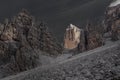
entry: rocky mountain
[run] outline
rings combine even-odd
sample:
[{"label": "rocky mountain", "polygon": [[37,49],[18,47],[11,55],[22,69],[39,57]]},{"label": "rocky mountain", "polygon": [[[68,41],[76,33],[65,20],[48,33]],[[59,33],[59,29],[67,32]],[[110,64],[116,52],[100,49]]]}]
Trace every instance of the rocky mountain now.
[{"label": "rocky mountain", "polygon": [[[59,0],[61,1],[53,0],[21,0],[15,0],[9,1],[3,0],[1,1],[0,2],[0,9],[1,11],[0,16],[0,20],[2,21],[6,18],[13,16],[19,12],[22,8],[24,8],[30,11],[32,15],[36,16],[35,17],[40,19],[48,23],[49,27],[48,25],[49,30],[50,30],[57,36],[58,40],[62,42],[63,38],[63,34],[64,35],[62,31],[65,30],[67,25],[71,23],[81,26],[78,28],[82,27],[86,27],[83,25],[86,25],[86,20],[91,20],[91,21],[95,19],[95,18],[100,19],[104,14],[104,12],[106,8],[111,2],[113,0]],[[94,20],[97,21],[99,20]]]},{"label": "rocky mountain", "polygon": [[[77,47],[78,51],[82,52],[84,51],[93,49],[103,45],[105,41],[103,41],[107,39],[106,38],[105,36],[109,36],[107,37],[111,38],[112,41],[120,40],[120,25],[119,27],[120,23],[120,3],[119,3],[120,1],[119,0],[115,0],[117,1],[111,3],[106,9],[105,15],[103,20],[103,24],[102,22],[99,22],[97,25],[92,22],[91,21],[86,24],[86,28],[81,29],[80,30],[78,26],[76,29],[76,26],[72,25],[69,26],[66,30],[64,41],[64,47],[68,49],[76,49]],[[75,37],[75,36],[77,36],[76,40]]]},{"label": "rocky mountain", "polygon": [[48,30],[46,26],[43,22],[37,23],[34,17],[29,14],[26,10],[22,10],[20,13],[11,20],[6,20],[5,23],[0,25],[0,66],[5,66],[3,70],[5,69],[7,71],[8,69],[8,74],[11,70],[11,74],[17,72],[19,72],[31,69],[35,67],[40,63],[36,62],[39,60],[39,53],[41,52],[45,52],[46,54],[43,54],[45,55],[47,54],[52,55],[57,55],[62,53],[62,48],[61,46],[52,35]]},{"label": "rocky mountain", "polygon": [[80,36],[81,32],[79,28],[72,24],[71,23],[69,27],[68,25],[68,29],[67,27],[64,39],[64,48],[69,49],[73,49],[77,47],[80,42]]},{"label": "rocky mountain", "polygon": [[120,39],[120,4],[115,5],[117,6],[112,6],[108,7],[105,13],[105,21],[104,19],[105,27],[105,32],[110,32],[110,34],[112,38],[112,40],[116,41],[116,40]]},{"label": "rocky mountain", "polygon": [[53,80],[51,79],[56,80],[120,80],[120,41],[116,41],[118,42],[113,42],[104,46],[86,52],[73,56],[70,58],[66,60],[61,60],[63,61],[58,62],[55,64],[39,67],[38,68],[15,75],[1,79],[2,80]]},{"label": "rocky mountain", "polygon": [[64,40],[64,48],[70,50],[74,50],[75,48],[75,51],[83,52],[84,51],[89,50],[102,46],[104,42],[103,41],[102,33],[100,33],[96,30],[94,29],[94,25],[93,25],[89,23],[86,25],[86,29],[79,29],[77,26],[70,24],[66,30]]},{"label": "rocky mountain", "polygon": [[[120,4],[116,4],[116,2],[113,2],[106,10],[104,18],[99,17],[104,15],[103,14],[105,13],[103,13],[106,7],[111,0],[88,0],[75,1],[71,0],[64,0],[59,1],[53,0],[46,2],[42,0],[40,2],[41,3],[40,7],[41,13],[41,19],[46,19],[49,21],[48,24],[52,24],[49,28],[57,35],[58,39],[62,36],[64,28],[65,30],[64,39],[63,45],[64,47],[63,49],[62,45],[53,37],[52,33],[49,32],[48,28],[44,22],[40,22],[27,11],[26,10],[22,10],[19,14],[15,16],[10,20],[6,19],[5,22],[0,24],[0,78],[20,72],[29,70],[41,65],[43,63],[43,69],[56,65],[60,63],[68,61],[64,59],[70,59],[68,60],[70,64],[68,68],[72,69],[68,71],[71,75],[71,71],[73,70],[71,66],[71,63],[74,67],[78,67],[72,64],[72,60],[76,59],[76,61],[74,62],[79,62],[83,61],[84,62],[80,65],[84,65],[82,69],[83,71],[85,68],[85,74],[86,72],[87,74],[86,69],[90,69],[89,73],[88,75],[93,78],[91,80],[95,78],[98,79],[107,79],[107,77],[103,75],[111,76],[114,73],[114,69],[108,68],[111,67],[116,68],[117,62],[115,61],[120,59],[118,58],[119,54],[119,44],[115,44],[110,41],[112,45],[108,44],[107,46],[103,46],[106,41],[104,41],[105,36],[108,32],[109,38],[110,38],[115,41],[120,39]],[[77,24],[75,25],[71,24],[65,29],[65,24],[72,23],[70,22]],[[45,70],[45,76],[49,76],[49,72],[51,73],[53,72],[48,69],[48,73],[47,74]],[[34,7],[30,7],[32,5],[29,5],[30,9],[32,9],[35,15],[34,11]],[[78,54],[80,52],[81,54],[74,56],[74,52]],[[93,50],[93,52],[91,52],[91,50],[96,48],[97,52]],[[99,70],[100,68],[100,71],[102,67],[103,69],[102,74]],[[84,75],[84,73],[80,71],[81,72],[76,71],[79,73]],[[86,22],[89,21],[84,26],[82,24]],[[64,78],[66,77],[63,72],[62,75]],[[82,77],[86,77],[83,79],[87,79],[86,75]],[[42,2],[44,6],[45,5],[43,9],[42,7]],[[30,3],[34,3],[34,1],[30,1]],[[79,57],[81,61],[77,61],[78,59]],[[53,5],[49,3],[51,3],[56,3]],[[88,58],[88,56],[92,56],[93,57]],[[116,75],[120,74],[119,73],[118,71]],[[1,76],[2,72],[3,73],[5,74]],[[92,6],[94,5],[98,6],[96,7]],[[48,15],[45,18],[44,15]],[[88,53],[86,54],[82,53],[82,52]],[[52,74],[50,74],[50,77],[52,77]],[[57,76],[53,77],[57,79]],[[105,1],[103,5],[101,4]],[[58,72],[57,70],[58,74],[59,76],[59,70]],[[66,53],[67,54],[63,54],[61,53]],[[63,71],[64,73],[64,68],[63,67]],[[39,4],[39,1],[35,0],[38,2]],[[47,12],[46,10],[48,10],[48,14]],[[94,21],[94,17],[96,18]],[[42,63],[40,63],[40,59],[41,61]],[[101,67],[101,63],[103,64]],[[67,78],[65,79],[69,79],[71,78]],[[104,23],[100,22],[103,21]],[[64,51],[67,50],[68,52]],[[109,51],[112,50],[113,52]],[[94,74],[97,73],[98,75]],[[42,75],[43,77],[43,74],[39,74]],[[97,76],[100,75],[101,77]],[[65,73],[66,74],[67,69]],[[99,9],[97,8],[100,7]],[[92,11],[94,10],[95,12]],[[35,13],[38,14],[40,13]],[[82,26],[77,26],[80,25]],[[104,47],[99,47],[102,46]],[[115,56],[118,55],[117,57]],[[66,63],[65,66],[67,65]],[[103,71],[106,70],[105,72]],[[73,73],[72,76],[74,75]]]}]

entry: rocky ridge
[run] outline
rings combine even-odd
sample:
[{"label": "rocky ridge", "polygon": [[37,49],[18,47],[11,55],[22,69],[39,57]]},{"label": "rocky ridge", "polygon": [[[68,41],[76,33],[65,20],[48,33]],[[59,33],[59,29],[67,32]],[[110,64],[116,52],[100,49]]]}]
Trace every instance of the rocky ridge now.
[{"label": "rocky ridge", "polygon": [[[79,33],[78,32],[78,34],[75,32],[74,31],[73,27],[76,28],[76,26],[74,26],[66,30],[65,36],[68,36],[64,38],[64,47],[73,50],[71,49],[75,49],[75,51],[78,50],[76,51],[82,52],[84,51],[93,49],[101,46],[104,45],[105,40],[109,39],[109,38],[113,41],[115,41],[120,40],[120,4],[115,5],[117,6],[109,6],[106,10],[105,15],[103,21],[103,23],[101,22],[100,21],[98,25],[94,25],[93,23],[89,23],[89,21],[86,25],[86,28],[82,29],[78,27],[77,28]],[[79,34],[79,37],[75,40],[74,38],[77,34],[78,35]],[[72,47],[74,48],[72,48],[66,47],[66,44],[70,45]],[[102,28],[104,29],[101,29]]]},{"label": "rocky ridge", "polygon": [[119,27],[120,23],[120,4],[119,4],[116,6],[108,7],[105,13],[105,20],[104,21],[105,25],[104,29],[105,27],[105,32],[109,32],[112,40],[115,41],[120,39],[120,25]]},{"label": "rocky ridge", "polygon": [[41,22],[38,24],[34,17],[29,14],[26,10],[22,10],[21,12],[10,21],[7,18],[5,22],[5,23],[0,25],[0,45],[0,66],[4,66],[6,67],[2,67],[6,70],[8,69],[8,73],[14,73],[23,71],[31,69],[35,67],[40,63],[36,62],[39,60],[39,51],[44,52],[47,54],[52,55],[57,55],[62,53],[62,48],[61,46],[55,39],[48,30],[46,26],[43,22]]},{"label": "rocky ridge", "polygon": [[79,28],[72,24],[71,23],[69,27],[68,25],[68,29],[67,27],[64,39],[64,48],[73,49],[77,47],[80,42],[80,36],[81,32]]},{"label": "rocky ridge", "polygon": [[[0,54],[1,60],[0,64],[2,65],[6,65],[4,67],[4,69],[8,69],[8,73],[9,71],[12,75],[12,72],[15,73],[31,69],[37,66],[38,65],[39,53],[39,52],[43,51],[44,52],[48,55],[54,55],[61,54],[63,49],[62,50],[62,46],[56,42],[56,41],[48,30],[45,24],[43,23],[36,23],[36,22],[33,16],[32,16],[26,11],[24,10],[21,12],[10,21],[8,20],[6,20],[4,24],[0,24]],[[103,39],[104,35],[98,32],[99,30],[94,29],[96,26],[89,23],[88,22],[85,29],[78,28],[77,26],[70,24],[66,31],[64,39],[64,48],[76,51],[78,51],[77,53],[89,50],[102,46],[104,42]],[[109,33],[110,38],[115,41],[120,39],[120,26],[119,28],[120,22],[119,16],[120,14],[120,5],[116,5],[118,6],[108,7],[106,13],[105,12],[104,29],[105,33]],[[108,79],[97,70],[99,70],[98,66],[102,66],[99,63],[95,62],[91,67],[87,65],[85,68],[88,66],[88,70],[89,68],[92,70],[93,65],[97,65],[98,67],[94,66],[96,68],[92,71],[88,71],[85,73],[89,72],[91,74],[88,74],[91,80],[95,79],[93,78],[100,79]],[[118,54],[114,55],[111,53],[109,51],[110,57],[106,57],[113,63],[110,63],[110,67],[112,64],[113,69],[115,64],[115,68],[117,63],[117,62],[114,61],[116,60],[120,61],[116,55],[120,56],[119,55],[119,51],[120,50],[116,49],[115,53],[118,53]],[[102,71],[103,73],[108,76],[112,79],[111,77],[115,70],[111,69],[111,67],[110,70],[113,70],[112,72],[108,70],[105,72]],[[110,61],[105,60],[107,64],[102,65],[103,66],[102,67],[104,71],[104,66],[108,68],[109,62]],[[83,75],[81,78],[81,79],[85,79],[83,77],[86,79],[88,79],[88,77],[86,77],[87,74],[84,77],[84,74]],[[97,73],[100,76],[102,75],[102,77],[99,77],[96,75],[91,73]],[[112,58],[114,57],[113,56],[117,58],[113,59]],[[51,75],[48,77],[52,77],[52,73]],[[65,79],[69,79],[71,78],[66,78],[65,76]],[[104,73],[108,72],[108,74],[106,74]],[[101,55],[97,56],[99,57],[100,56],[101,58]],[[90,63],[93,61],[92,59]],[[71,69],[68,71],[72,71]],[[45,76],[47,76],[46,74],[45,72]],[[116,78],[116,74],[115,72],[115,76]],[[104,54],[105,53],[101,54],[104,55]],[[79,73],[82,74],[82,72]],[[73,78],[72,78],[70,79],[75,79]],[[50,73],[52,72],[51,70]],[[119,74],[118,72],[117,75]],[[72,76],[74,75],[73,73]],[[94,71],[95,70],[96,70],[95,72]]]},{"label": "rocky ridge", "polygon": [[89,50],[102,46],[103,44],[102,34],[101,34],[91,27],[93,27],[93,24],[92,26],[89,22],[86,26],[86,29],[81,29],[74,25],[70,24],[70,25],[66,30],[64,40],[64,48],[70,50],[74,50],[74,48],[76,52],[77,51],[81,52]]}]

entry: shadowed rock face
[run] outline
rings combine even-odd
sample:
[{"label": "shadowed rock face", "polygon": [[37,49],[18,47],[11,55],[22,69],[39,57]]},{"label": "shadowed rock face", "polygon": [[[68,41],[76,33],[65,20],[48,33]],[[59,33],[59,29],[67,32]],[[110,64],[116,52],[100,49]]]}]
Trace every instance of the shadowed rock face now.
[{"label": "shadowed rock face", "polygon": [[86,26],[85,32],[86,36],[86,46],[87,44],[86,49],[89,50],[102,46],[104,42],[103,41],[102,33],[99,32],[99,27],[100,27],[102,26],[93,25],[92,23],[88,23]]},{"label": "shadowed rock face", "polygon": [[103,45],[103,43],[102,34],[98,32],[96,32],[98,31],[93,28],[96,27],[96,26],[88,24],[87,25],[85,30],[81,29],[80,29],[77,27],[71,24],[70,25],[66,30],[66,31],[64,39],[64,48],[67,49],[71,50],[74,49],[77,51],[83,52],[84,51],[93,49]]},{"label": "shadowed rock face", "polygon": [[15,75],[17,76],[8,77],[1,80],[120,80],[120,44],[119,46],[120,41],[116,42],[114,42],[108,45],[106,45],[102,47],[96,49],[92,51],[90,51],[74,56],[71,58],[67,60],[60,62],[57,63],[57,65],[52,65],[44,67],[40,67],[36,69],[31,70],[21,74]]},{"label": "shadowed rock face", "polygon": [[107,11],[106,9],[105,18],[105,32],[111,32],[111,36],[112,40],[116,41],[116,40],[120,39],[120,3],[119,5],[111,7],[108,7]]},{"label": "shadowed rock face", "polygon": [[61,1],[53,0],[14,0],[10,1],[2,0],[0,2],[0,11],[1,9],[0,17],[0,21],[2,21],[6,18],[13,16],[23,8],[28,9],[31,13],[33,15],[38,18],[47,22],[49,26],[48,26],[51,31],[55,34],[59,41],[63,42],[63,35],[64,35],[62,31],[66,29],[66,27],[69,23],[73,23],[74,24],[79,25],[83,24],[84,25],[86,24],[86,20],[91,20],[95,18],[99,19],[98,18],[104,15],[105,14],[103,14],[106,8],[111,2],[113,0],[59,0]]},{"label": "shadowed rock face", "polygon": [[[37,23],[33,17],[25,10],[24,10],[22,11],[10,21],[6,20],[6,22],[5,23],[0,25],[0,58],[0,64],[3,65],[10,64],[5,67],[5,68],[9,68],[14,70],[12,71],[18,72],[23,71],[36,67],[38,63],[37,62],[39,58],[38,56],[38,52],[36,51],[42,51],[48,53],[50,55],[55,55],[60,54],[62,53],[62,49],[61,45],[59,45],[50,33],[49,33],[45,24],[41,22],[42,23]],[[6,60],[6,63],[1,63],[4,62],[5,62]],[[12,65],[14,66],[11,66]]]}]

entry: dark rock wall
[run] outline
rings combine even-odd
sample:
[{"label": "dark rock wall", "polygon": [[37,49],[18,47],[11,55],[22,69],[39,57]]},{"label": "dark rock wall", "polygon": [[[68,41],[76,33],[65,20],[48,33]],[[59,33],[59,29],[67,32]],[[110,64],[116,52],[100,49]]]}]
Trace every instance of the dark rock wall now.
[{"label": "dark rock wall", "polygon": [[108,7],[105,13],[105,21],[104,19],[105,27],[105,32],[111,32],[111,38],[114,42],[115,41],[120,39],[120,5],[116,5],[118,6]]},{"label": "dark rock wall", "polygon": [[[17,72],[23,71],[36,67],[38,63],[37,62],[38,58],[39,59],[37,50],[45,52],[50,55],[57,55],[62,53],[62,49],[61,45],[57,42],[47,29],[46,25],[43,23],[42,22],[38,24],[35,20],[35,18],[29,14],[26,10],[22,10],[19,14],[12,19],[10,21],[6,19],[5,23],[0,25],[0,61],[1,65],[5,65],[5,63],[14,65],[14,67],[10,65],[6,66],[9,68],[14,68],[12,69],[19,71]],[[13,56],[13,61],[11,61],[11,59]],[[13,69],[16,68],[18,69]]]}]

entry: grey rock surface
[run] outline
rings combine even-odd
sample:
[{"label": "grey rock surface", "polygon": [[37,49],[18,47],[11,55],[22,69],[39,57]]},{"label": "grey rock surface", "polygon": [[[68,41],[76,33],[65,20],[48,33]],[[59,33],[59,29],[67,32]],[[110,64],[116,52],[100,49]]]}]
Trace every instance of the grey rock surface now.
[{"label": "grey rock surface", "polygon": [[6,19],[7,20],[3,23],[5,24],[0,24],[0,73],[2,73],[0,77],[1,78],[5,77],[9,75],[15,74],[20,72],[29,70],[34,68],[38,66],[39,63],[37,62],[40,60],[39,55],[40,51],[46,53],[43,55],[57,55],[62,53],[62,46],[56,40],[48,30],[46,26],[43,22],[39,22],[35,21],[34,17],[30,15],[30,14],[27,10],[23,10],[16,16],[10,20]]},{"label": "grey rock surface", "polygon": [[105,17],[104,22],[105,20],[104,24],[105,22],[105,28],[104,26],[105,32],[109,32],[110,30],[111,34],[111,40],[115,41],[120,39],[120,4],[118,4],[118,5],[110,7],[108,7],[105,13]]},{"label": "grey rock surface", "polygon": [[14,75],[0,80],[112,80],[117,79],[119,80],[120,74],[120,48],[119,46],[120,42],[113,42],[115,43],[108,44],[102,47],[98,48],[95,49],[87,52],[82,53],[72,57],[72,58],[65,60],[56,64],[53,64],[46,66],[39,67],[35,69],[21,73],[17,75]]}]

